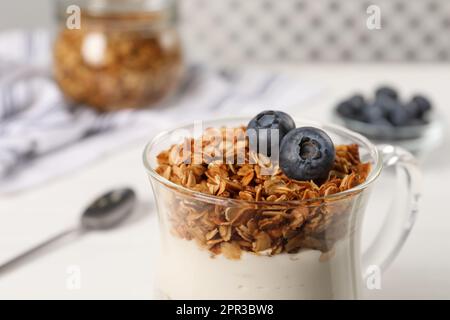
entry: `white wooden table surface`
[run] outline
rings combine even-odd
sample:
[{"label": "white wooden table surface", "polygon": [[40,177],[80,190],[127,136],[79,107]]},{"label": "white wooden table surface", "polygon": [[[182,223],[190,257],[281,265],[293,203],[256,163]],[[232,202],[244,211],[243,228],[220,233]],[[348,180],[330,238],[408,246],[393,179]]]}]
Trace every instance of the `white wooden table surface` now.
[{"label": "white wooden table surface", "polygon": [[[152,203],[152,195],[141,161],[142,148],[146,141],[138,141],[119,152],[100,160],[83,169],[24,193],[0,197],[0,262],[8,258],[40,240],[75,223],[80,212],[91,198],[116,185],[129,185],[136,189],[142,202],[140,206],[141,218],[117,231],[89,235],[7,275],[0,277],[0,298],[54,298],[61,299],[122,298],[151,299],[153,295],[153,261],[158,242],[157,218]],[[450,298],[450,209],[446,201],[450,199],[450,144],[447,136],[444,145],[423,162],[424,179],[423,183],[424,195],[419,218],[413,232],[399,256],[383,276],[381,290],[365,292],[367,298]],[[327,119],[327,112],[337,100],[359,89],[369,93],[379,83],[391,83],[400,89],[403,94],[419,91],[430,95],[446,119],[450,123],[450,65],[444,64],[437,65],[427,64],[418,65],[398,64],[367,65],[363,64],[349,65],[320,64],[316,65],[300,65],[270,66],[277,69],[296,74],[303,80],[310,80],[324,85],[326,89],[323,94],[308,105],[299,107],[293,115],[318,120]],[[380,212],[386,207],[384,198],[391,194],[388,186],[381,188],[383,177],[371,198],[365,226],[365,243],[369,242],[381,220]],[[76,266],[81,272],[81,288],[74,290],[68,289],[67,282],[71,279],[68,272],[71,266]]]}]

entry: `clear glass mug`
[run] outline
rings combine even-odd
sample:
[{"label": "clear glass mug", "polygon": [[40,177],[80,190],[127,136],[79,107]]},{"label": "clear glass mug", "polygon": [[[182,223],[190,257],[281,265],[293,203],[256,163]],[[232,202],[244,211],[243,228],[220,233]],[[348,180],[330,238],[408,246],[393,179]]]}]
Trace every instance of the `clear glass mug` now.
[{"label": "clear glass mug", "polygon": [[[298,120],[297,126],[311,125],[325,130],[336,144],[358,144],[362,162],[371,162],[371,170],[365,182],[349,190],[314,200],[278,202],[260,202],[228,199],[196,192],[168,181],[154,170],[157,166],[156,156],[174,144],[181,143],[185,137],[197,137],[193,124],[160,134],[146,146],[143,157],[145,167],[151,182],[159,216],[161,243],[157,280],[159,297],[171,299],[359,299],[366,281],[371,281],[370,277],[383,271],[394,259],[405,242],[414,224],[420,195],[419,186],[420,173],[414,157],[405,150],[388,145],[375,146],[362,136],[338,126]],[[203,214],[210,215],[222,215],[243,210],[252,215],[257,215],[268,211],[294,215],[304,211],[316,219],[330,217],[325,230],[313,230],[312,223],[305,222],[299,237],[285,239],[287,245],[309,247],[294,253],[280,253],[269,256],[243,252],[238,260],[220,255],[214,256],[197,243],[208,239],[183,239],[178,236],[186,227],[195,228],[196,219]],[[397,197],[383,225],[369,249],[361,255],[362,220],[371,188],[384,167],[395,167],[398,181],[404,185],[402,197]],[[203,127],[236,127],[248,123],[249,118],[235,118],[203,122]],[[222,238],[230,240],[237,235],[228,235],[225,226]]]}]

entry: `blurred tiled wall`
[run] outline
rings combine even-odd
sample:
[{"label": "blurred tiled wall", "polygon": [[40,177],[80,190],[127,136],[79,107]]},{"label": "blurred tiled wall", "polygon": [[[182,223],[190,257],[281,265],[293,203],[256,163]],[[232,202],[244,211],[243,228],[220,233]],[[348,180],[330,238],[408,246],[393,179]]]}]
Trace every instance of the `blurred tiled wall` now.
[{"label": "blurred tiled wall", "polygon": [[[278,60],[299,61],[317,60],[322,61],[369,61],[373,60],[392,61],[450,61],[450,0],[255,0],[180,0],[180,12],[181,28],[189,55],[195,59],[206,60],[214,59],[215,62],[256,61],[274,61]],[[370,5],[378,5],[381,15],[381,29],[369,30],[366,23],[370,15],[366,12]]]}]

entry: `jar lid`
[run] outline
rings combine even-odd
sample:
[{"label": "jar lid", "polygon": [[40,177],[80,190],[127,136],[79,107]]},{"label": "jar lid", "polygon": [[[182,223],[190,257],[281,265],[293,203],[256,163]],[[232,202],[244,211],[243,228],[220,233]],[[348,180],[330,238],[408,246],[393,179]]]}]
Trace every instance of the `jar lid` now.
[{"label": "jar lid", "polygon": [[56,3],[56,14],[58,21],[65,21],[67,18],[67,11],[70,6],[78,6],[82,16],[92,25],[104,28],[110,28],[123,30],[128,28],[134,30],[141,28],[145,30],[166,28],[168,26],[172,26],[177,20],[176,0],[58,0]]},{"label": "jar lid", "polygon": [[157,12],[172,8],[175,4],[175,0],[60,0],[57,2],[60,12],[65,11],[68,6],[74,5],[79,7],[90,14],[95,15],[112,14],[144,12]]}]

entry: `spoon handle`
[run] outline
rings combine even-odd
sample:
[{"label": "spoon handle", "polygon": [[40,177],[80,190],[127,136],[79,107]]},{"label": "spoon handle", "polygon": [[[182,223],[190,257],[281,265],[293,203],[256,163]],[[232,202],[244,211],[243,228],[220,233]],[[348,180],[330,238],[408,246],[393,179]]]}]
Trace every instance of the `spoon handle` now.
[{"label": "spoon handle", "polygon": [[71,239],[75,239],[83,234],[84,230],[78,227],[62,232],[25,251],[8,261],[0,265],[0,276],[25,263],[33,259],[38,257],[40,255],[44,254],[62,244],[63,240],[67,241]]}]

